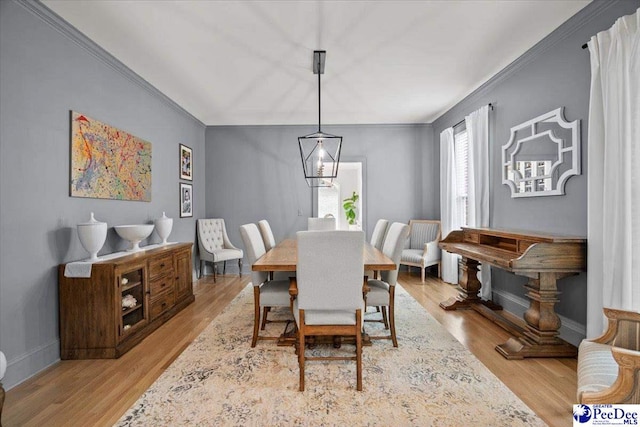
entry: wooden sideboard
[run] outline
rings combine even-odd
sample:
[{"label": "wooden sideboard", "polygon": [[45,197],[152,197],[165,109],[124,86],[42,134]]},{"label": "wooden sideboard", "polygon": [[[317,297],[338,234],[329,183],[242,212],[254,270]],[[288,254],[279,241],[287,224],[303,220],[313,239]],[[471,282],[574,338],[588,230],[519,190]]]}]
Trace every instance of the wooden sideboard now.
[{"label": "wooden sideboard", "polygon": [[[461,291],[459,296],[440,303],[440,307],[446,310],[453,310],[463,308],[471,308],[500,325],[514,336],[505,343],[497,346],[496,350],[508,359],[521,359],[525,357],[572,357],[577,355],[577,348],[559,338],[560,319],[553,308],[558,300],[557,281],[565,277],[577,274],[586,270],[586,238],[481,228],[464,228],[452,232],[438,244],[442,250],[462,255],[462,276],[460,280]],[[529,278],[526,288],[530,306],[523,316],[526,323],[525,328],[496,313],[501,307],[489,301],[482,300],[478,294],[481,288],[481,284],[477,277],[479,264],[487,264]]]},{"label": "wooden sideboard", "polygon": [[[192,277],[192,243],[177,243],[150,249],[95,263],[91,266],[91,274],[89,278],[65,277],[65,264],[59,265],[59,312],[61,352],[61,359],[117,358],[125,353],[194,300]],[[123,298],[129,295],[136,301],[136,305],[123,307]]]}]

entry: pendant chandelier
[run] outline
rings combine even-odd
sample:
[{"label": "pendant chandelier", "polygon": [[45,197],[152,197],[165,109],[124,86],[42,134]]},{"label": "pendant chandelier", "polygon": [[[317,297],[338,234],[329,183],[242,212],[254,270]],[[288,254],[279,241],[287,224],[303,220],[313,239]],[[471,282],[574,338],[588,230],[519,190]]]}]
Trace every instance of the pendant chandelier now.
[{"label": "pendant chandelier", "polygon": [[321,76],[324,72],[326,55],[326,51],[314,51],[313,73],[318,75],[318,131],[309,135],[298,137],[301,158],[303,166],[306,181],[310,187],[329,187],[333,185],[333,179],[337,177],[342,141],[342,137],[333,135],[321,131]]}]

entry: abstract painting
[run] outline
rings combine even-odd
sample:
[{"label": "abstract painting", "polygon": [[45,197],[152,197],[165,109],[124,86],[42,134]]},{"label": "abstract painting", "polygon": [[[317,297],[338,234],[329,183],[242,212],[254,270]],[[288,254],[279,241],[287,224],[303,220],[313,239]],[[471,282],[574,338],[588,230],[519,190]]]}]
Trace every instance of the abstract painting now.
[{"label": "abstract painting", "polygon": [[151,202],[151,176],[152,154],[151,143],[145,141],[128,133],[76,112],[72,112],[71,123],[71,187],[70,196],[76,197],[144,201]]}]

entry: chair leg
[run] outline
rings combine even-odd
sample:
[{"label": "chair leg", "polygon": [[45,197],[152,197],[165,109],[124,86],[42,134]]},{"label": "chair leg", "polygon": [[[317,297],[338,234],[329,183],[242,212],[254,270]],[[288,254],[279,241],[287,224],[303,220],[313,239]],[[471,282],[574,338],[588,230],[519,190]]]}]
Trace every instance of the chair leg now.
[{"label": "chair leg", "polygon": [[270,307],[264,307],[263,310],[263,315],[261,325],[261,330],[265,330],[265,328],[267,321],[267,315],[270,310]]},{"label": "chair leg", "polygon": [[260,291],[259,286],[254,286],[254,326],[252,340],[251,347],[255,347],[257,343],[260,323]]},{"label": "chair leg", "polygon": [[421,270],[421,282],[424,283],[425,279],[425,275],[426,267],[422,267]]},{"label": "chair leg", "polygon": [[243,267],[242,259],[239,259],[238,261],[239,271],[239,275],[241,278],[242,274],[242,265]]},{"label": "chair leg", "polygon": [[437,265],[437,277],[440,278],[441,278],[441,262],[438,262]]},{"label": "chair leg", "polygon": [[205,262],[204,260],[200,260],[200,274],[199,278],[202,278],[204,275],[204,270]]},{"label": "chair leg", "polygon": [[215,262],[213,262],[213,275],[214,283],[216,283],[216,276],[217,270],[217,266]]},{"label": "chair leg", "polygon": [[389,295],[389,318],[391,333],[391,337],[394,347],[398,347],[396,332],[395,325],[395,286],[391,286],[389,290],[390,294]]},{"label": "chair leg", "polygon": [[382,317],[385,328],[386,329],[388,330],[389,328],[389,323],[387,313],[387,309],[386,307],[382,307],[381,313],[382,311]]},{"label": "chair leg", "polygon": [[299,391],[304,391],[305,386],[305,382],[304,378],[305,374],[305,346],[304,323],[304,310],[300,310],[299,320],[298,335],[298,356],[300,377],[299,380]]},{"label": "chair leg", "polygon": [[227,274],[226,273],[226,261],[223,261],[223,275]]}]

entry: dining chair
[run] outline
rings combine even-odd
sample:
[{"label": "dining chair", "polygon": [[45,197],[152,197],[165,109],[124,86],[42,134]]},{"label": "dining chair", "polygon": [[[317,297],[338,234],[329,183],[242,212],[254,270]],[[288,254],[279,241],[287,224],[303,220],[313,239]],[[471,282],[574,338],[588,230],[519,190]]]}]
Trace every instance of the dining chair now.
[{"label": "dining chair", "polygon": [[216,262],[223,262],[223,274],[226,274],[226,261],[238,259],[239,275],[242,276],[242,267],[243,251],[232,244],[229,239],[227,233],[224,219],[218,218],[216,219],[201,219],[197,220],[197,229],[199,249],[200,265],[200,277],[204,276],[204,269],[206,262],[210,262],[214,264],[213,272],[214,278],[214,282],[216,282]]},{"label": "dining chair", "polygon": [[[384,219],[379,219],[376,224],[373,231],[371,236],[370,243],[373,246],[377,249],[381,250],[384,242],[384,238],[388,227],[389,221]],[[377,271],[365,271],[365,275],[371,278],[377,278]]]},{"label": "dining chair", "polygon": [[265,250],[268,251],[275,247],[276,243],[272,230],[268,221],[266,220],[259,220],[258,225],[263,242],[264,242]]},{"label": "dining chair", "polygon": [[336,219],[332,217],[328,218],[308,218],[308,231],[327,231],[336,230]]},{"label": "dining chair", "polygon": [[[272,321],[266,320],[271,307],[290,307],[289,280],[268,280],[267,272],[257,271],[252,271],[252,280],[254,295],[254,326],[251,347],[255,347],[258,340],[271,340],[278,339],[278,337],[264,336],[259,336],[259,329],[264,330],[266,323]],[[252,265],[266,252],[262,237],[258,228],[255,224],[245,224],[240,227],[240,232],[247,255],[248,261]]]},{"label": "dining chair", "polygon": [[385,219],[379,219],[376,224],[372,233],[370,241],[371,245],[380,250],[381,250],[384,242],[385,237],[389,223],[389,221]]},{"label": "dining chair", "polygon": [[[267,220],[262,220],[258,222],[258,226],[267,252],[276,246],[276,242],[270,225]],[[295,276],[295,271],[290,272],[288,271],[269,271],[269,279],[272,280],[277,279],[286,280],[290,277]]]},{"label": "dining chair", "polygon": [[391,339],[394,347],[398,347],[395,325],[395,289],[397,281],[399,264],[405,242],[409,234],[409,225],[396,222],[392,224],[389,228],[381,251],[390,258],[396,265],[395,270],[380,271],[380,280],[376,279],[370,279],[367,283],[369,290],[367,294],[367,306],[379,307],[383,317],[382,322],[384,322],[385,326],[390,328],[390,335],[380,336],[370,336],[371,339]]},{"label": "dining chair", "polygon": [[[364,265],[363,253],[364,247],[364,233],[360,231],[301,231],[297,233],[298,249],[297,277],[290,279],[290,292],[293,299],[292,308],[298,331],[297,350],[300,374],[299,391],[305,391],[305,362],[316,360],[356,360],[357,390],[362,391],[362,322],[365,305],[363,290],[365,284],[363,279]],[[305,341],[308,336],[355,336],[356,356],[319,356],[311,357],[305,355]]]}]

